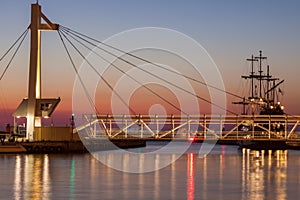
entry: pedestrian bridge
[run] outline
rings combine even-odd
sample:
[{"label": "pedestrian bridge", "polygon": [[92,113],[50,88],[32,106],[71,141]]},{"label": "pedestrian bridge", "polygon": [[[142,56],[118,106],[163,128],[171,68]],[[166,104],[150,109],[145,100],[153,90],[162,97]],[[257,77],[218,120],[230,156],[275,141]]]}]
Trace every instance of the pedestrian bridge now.
[{"label": "pedestrian bridge", "polygon": [[107,114],[89,115],[83,115],[85,123],[73,130],[85,134],[90,137],[99,138],[105,137],[110,139],[131,138],[138,138],[148,140],[182,139],[217,140],[300,140],[299,124],[300,120],[300,116],[282,115],[186,115],[144,115],[140,114],[136,115],[111,115]]}]

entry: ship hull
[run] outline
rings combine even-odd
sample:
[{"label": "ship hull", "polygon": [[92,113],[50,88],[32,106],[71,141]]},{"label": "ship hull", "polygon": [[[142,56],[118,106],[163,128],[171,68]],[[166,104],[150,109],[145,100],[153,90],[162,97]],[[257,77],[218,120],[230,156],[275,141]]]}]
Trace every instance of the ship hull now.
[{"label": "ship hull", "polygon": [[300,148],[300,144],[298,141],[297,143],[293,142],[293,143],[285,141],[286,140],[273,141],[265,140],[267,141],[260,140],[262,141],[254,140],[240,140],[236,143],[242,148],[246,148],[256,150],[282,150],[291,149],[295,149],[299,150]]}]

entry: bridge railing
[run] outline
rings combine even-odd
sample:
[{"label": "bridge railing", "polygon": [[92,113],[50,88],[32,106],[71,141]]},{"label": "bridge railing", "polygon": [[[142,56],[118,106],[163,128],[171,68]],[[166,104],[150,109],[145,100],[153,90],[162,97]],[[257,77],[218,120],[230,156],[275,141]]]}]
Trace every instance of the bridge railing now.
[{"label": "bridge railing", "polygon": [[128,138],[133,137],[158,139],[167,138],[178,138],[180,139],[196,137],[200,139],[219,139],[223,140],[252,139],[296,139],[300,137],[297,132],[300,131],[300,116],[278,115],[183,115],[125,115],[116,115],[103,114],[99,115],[84,115],[85,123],[80,126],[77,126],[77,131],[85,130],[90,137]]}]

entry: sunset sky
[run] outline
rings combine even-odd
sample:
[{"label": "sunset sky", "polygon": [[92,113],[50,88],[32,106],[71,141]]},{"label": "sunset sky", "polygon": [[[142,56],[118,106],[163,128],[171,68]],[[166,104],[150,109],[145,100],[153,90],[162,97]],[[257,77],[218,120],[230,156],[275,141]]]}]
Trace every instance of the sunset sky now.
[{"label": "sunset sky", "polygon": [[[281,89],[284,90],[283,102],[288,114],[300,114],[300,107],[297,102],[300,95],[299,85],[300,67],[300,28],[299,24],[300,14],[300,2],[296,0],[282,1],[278,0],[268,1],[261,1],[257,0],[249,1],[230,0],[226,1],[221,0],[207,1],[143,1],[133,0],[129,1],[69,0],[39,0],[43,12],[51,21],[73,29],[102,41],[116,34],[130,29],[146,27],[161,27],[176,30],[192,38],[205,48],[218,67],[222,76],[226,90],[235,93],[242,95],[246,89],[241,87],[240,76],[249,72],[250,66],[246,61],[252,54],[257,55],[260,49],[268,59],[272,74],[285,80],[284,84]],[[61,125],[68,124],[72,111],[72,93],[75,74],[64,50],[57,32],[42,32],[42,82],[43,86],[42,96],[47,97],[61,97],[61,102],[52,118],[55,123]],[[29,56],[29,34],[23,46],[0,83],[0,128],[7,122],[12,123],[11,115],[22,99],[27,96]],[[33,0],[0,0],[0,24],[1,28],[0,47],[0,57],[26,28],[30,23],[30,4],[36,2]],[[9,59],[0,62],[0,72],[2,73],[6,66]],[[231,103],[228,103],[230,110],[240,113],[240,108],[232,107]],[[137,90],[134,95],[145,95],[145,91]],[[163,93],[168,94],[167,88],[162,88]],[[147,106],[151,105],[151,101],[146,102]],[[228,97],[227,101],[231,102],[232,99]],[[142,106],[141,101],[136,104]],[[78,64],[82,61],[78,59]],[[160,87],[152,86],[156,89]]]}]

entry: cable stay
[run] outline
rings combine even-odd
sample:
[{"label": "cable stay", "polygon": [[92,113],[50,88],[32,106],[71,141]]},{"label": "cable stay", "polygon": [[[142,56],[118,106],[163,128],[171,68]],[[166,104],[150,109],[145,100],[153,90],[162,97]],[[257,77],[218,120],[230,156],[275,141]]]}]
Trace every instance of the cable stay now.
[{"label": "cable stay", "polygon": [[17,47],[8,63],[5,68],[0,77],[0,79],[1,81],[4,76],[10,65],[15,57],[23,42],[26,37],[28,32],[29,32],[29,28],[27,28],[21,35],[13,44],[6,52],[1,58],[0,61],[1,62],[4,58],[13,48],[19,41],[21,38],[21,40]]},{"label": "cable stay", "polygon": [[[105,83],[111,90],[112,92],[116,94],[119,99],[121,100],[124,105],[128,107],[131,113],[136,114],[135,112],[124,100],[113,88],[106,79],[104,79],[94,66],[89,62],[86,58],[79,50],[65,35],[65,34],[60,31],[57,31],[61,34],[60,35],[64,36],[64,37],[71,45],[76,51],[87,63],[95,72]],[[76,70],[76,75],[79,76],[78,70]],[[93,106],[96,107],[95,104],[91,99],[91,102],[93,102]],[[86,94],[88,94],[85,86]],[[83,84],[82,80],[81,83]],[[88,98],[92,99],[91,97]],[[96,113],[98,113],[97,111]]]},{"label": "cable stay", "polygon": [[11,46],[0,59],[0,63],[2,60],[11,50],[22,37],[25,33],[26,35],[26,31],[27,33],[29,29],[28,27],[19,37]]},{"label": "cable stay", "polygon": [[[96,52],[91,48],[90,48],[86,45],[74,37],[75,36],[69,35],[70,37],[84,47],[92,52],[97,56],[103,60],[107,63],[112,65],[112,66],[123,74],[127,76],[132,80],[159,98],[174,108],[178,111],[186,115],[188,115],[189,114],[183,111],[175,105],[162,96],[160,95],[150,88],[143,84],[139,81],[134,78],[134,77],[129,74],[128,74],[123,70],[116,65],[112,63],[111,63],[106,59],[98,53]],[[99,76],[103,79],[99,73],[93,68]],[[113,92],[114,92],[113,88],[111,87],[110,87]],[[119,98],[121,98],[120,95]]]},{"label": "cable stay", "polygon": [[[92,43],[81,37],[82,36],[88,39],[98,43],[115,50],[124,54],[132,57],[145,62],[149,64],[151,64],[162,69],[188,79],[195,82],[211,88],[221,92],[223,92],[229,95],[236,97],[240,99],[242,99],[244,98],[240,96],[231,92],[226,91],[212,85],[205,83],[194,78],[180,73],[174,70],[170,69],[158,64],[143,58],[138,56],[131,53],[126,52],[120,49],[113,46],[100,41],[90,37],[84,34],[78,32],[66,27],[62,26],[60,26],[60,28],[65,30],[67,34],[69,33],[74,35],[79,38],[91,44]],[[95,46],[98,47],[98,45],[92,44]]]},{"label": "cable stay", "polygon": [[88,99],[90,104],[95,112],[98,113],[97,109],[92,99],[88,93],[88,91],[83,82],[83,81],[79,75],[78,71],[73,60],[69,51],[65,43],[65,42],[62,37],[60,31],[58,31],[59,36],[63,44],[63,46],[67,54],[69,59],[76,74],[77,75],[82,87],[83,87],[85,93]]},{"label": "cable stay", "polygon": [[[76,34],[73,34],[73,35],[86,42],[101,50],[110,55],[115,57],[132,66],[162,81],[176,88],[197,98],[201,100],[217,107],[232,114],[236,115],[236,113],[229,110],[210,101],[183,88],[173,83],[162,78],[157,75],[147,71],[144,69],[127,60],[124,59],[109,51],[104,49],[93,43],[81,37]],[[59,29],[64,31],[65,33],[69,35],[70,32],[59,28]]]},{"label": "cable stay", "polygon": [[[4,70],[0,77],[0,80],[2,80],[9,67],[16,55],[19,49],[23,42],[26,37],[29,30],[29,26],[17,39],[10,47],[2,56],[0,59],[0,63],[9,53],[16,45],[19,41],[21,41],[20,42],[12,56]],[[8,111],[6,102],[5,101],[5,96],[2,96],[2,93],[3,95],[1,84],[0,86],[0,93],[4,102],[2,100],[1,102],[3,108],[2,110],[4,113],[5,118],[6,116],[6,121],[9,121],[8,116],[9,111]]]}]

